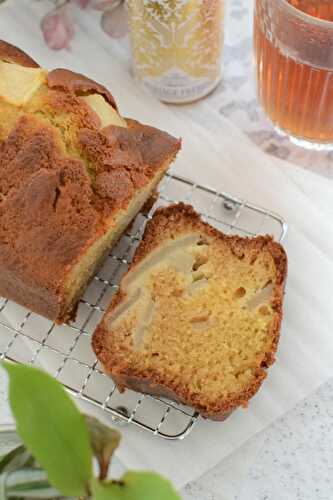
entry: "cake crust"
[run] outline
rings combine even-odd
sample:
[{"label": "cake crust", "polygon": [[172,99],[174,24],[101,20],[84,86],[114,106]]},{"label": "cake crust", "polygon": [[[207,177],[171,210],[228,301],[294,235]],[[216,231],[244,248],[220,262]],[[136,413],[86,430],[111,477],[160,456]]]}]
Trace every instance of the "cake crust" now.
[{"label": "cake crust", "polygon": [[0,40],[0,60],[4,61],[18,64],[22,66],[33,68],[37,68],[39,67],[38,63],[23,51],[17,47],[3,40]]},{"label": "cake crust", "polygon": [[59,89],[79,95],[99,94],[104,97],[107,102],[115,109],[117,110],[117,105],[114,98],[107,88],[100,84],[79,73],[77,73],[67,69],[57,69],[48,73],[47,78],[47,82],[50,89]]},{"label": "cake crust", "polygon": [[[111,246],[119,237],[155,188],[180,148],[180,141],[164,132],[136,122],[135,127],[132,122],[120,134],[118,125],[102,129],[98,114],[80,97],[98,93],[114,111],[118,108],[111,93],[104,87],[82,75],[66,70],[54,70],[42,79],[27,102],[23,101],[21,106],[14,106],[4,95],[0,97],[0,294],[58,323],[69,321],[75,316],[76,306],[87,282],[101,264]],[[38,64],[20,50],[4,42],[0,42],[0,61],[38,69]],[[80,282],[78,276],[85,276]]]},{"label": "cake crust", "polygon": [[165,238],[175,238],[185,230],[189,232],[196,231],[217,241],[225,241],[237,258],[242,259],[245,251],[251,250],[258,255],[264,250],[269,252],[273,259],[276,270],[276,279],[270,305],[274,311],[274,318],[270,326],[268,334],[271,340],[270,346],[257,369],[252,381],[244,390],[231,394],[226,398],[207,403],[202,401],[202,395],[190,393],[187,387],[174,381],[165,381],[158,370],[149,369],[149,373],[144,370],[133,369],[127,362],[126,357],[122,358],[117,357],[115,351],[115,344],[110,343],[113,334],[110,326],[110,319],[119,305],[123,303],[126,298],[126,292],[121,284],[119,290],[114,297],[105,315],[93,336],[92,345],[97,357],[105,370],[113,379],[121,392],[127,388],[140,392],[164,397],[195,408],[203,417],[218,421],[222,421],[236,408],[240,406],[246,407],[250,398],[256,394],[266,376],[268,367],[274,363],[276,350],[278,345],[282,315],[282,304],[287,272],[287,258],[283,247],[268,236],[261,236],[251,239],[225,235],[201,220],[200,216],[194,211],[192,207],[183,203],[156,210],[152,220],[148,222],[143,239],[138,248],[126,276],[130,276],[139,267],[143,260],[159,247]]}]

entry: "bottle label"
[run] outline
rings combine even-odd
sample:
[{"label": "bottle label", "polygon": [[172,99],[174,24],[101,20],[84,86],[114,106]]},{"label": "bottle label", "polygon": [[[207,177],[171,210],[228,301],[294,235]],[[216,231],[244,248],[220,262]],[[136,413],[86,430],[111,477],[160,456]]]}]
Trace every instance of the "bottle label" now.
[{"label": "bottle label", "polygon": [[137,79],[141,81],[146,88],[160,99],[171,102],[184,102],[197,99],[210,92],[219,80],[223,39],[223,0],[161,0],[157,2],[153,0],[128,0],[133,58],[133,68]]},{"label": "bottle label", "polygon": [[181,75],[176,70],[160,77],[151,78],[147,77],[142,78],[143,86],[152,94],[162,101],[177,103],[183,103],[192,101],[212,91],[218,82],[219,78],[213,81],[207,78],[192,78],[184,73]]}]

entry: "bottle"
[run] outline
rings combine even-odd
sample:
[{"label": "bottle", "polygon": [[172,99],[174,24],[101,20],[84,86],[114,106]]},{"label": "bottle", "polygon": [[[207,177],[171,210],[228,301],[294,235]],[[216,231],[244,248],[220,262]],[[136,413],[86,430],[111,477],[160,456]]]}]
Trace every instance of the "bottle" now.
[{"label": "bottle", "polygon": [[218,84],[221,74],[221,63],[224,34],[223,30],[224,10],[224,0],[127,0],[129,15],[134,76],[146,89],[160,100],[170,103],[185,103],[195,101],[209,94]]}]

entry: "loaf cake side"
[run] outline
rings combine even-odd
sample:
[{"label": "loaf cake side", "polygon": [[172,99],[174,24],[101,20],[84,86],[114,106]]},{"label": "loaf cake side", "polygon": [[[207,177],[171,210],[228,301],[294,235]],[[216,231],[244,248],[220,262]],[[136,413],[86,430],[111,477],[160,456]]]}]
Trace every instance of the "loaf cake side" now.
[{"label": "loaf cake side", "polygon": [[103,319],[93,336],[93,348],[106,373],[113,378],[120,390],[129,389],[169,398],[195,408],[205,417],[221,421],[238,406],[246,406],[249,400],[258,390],[266,376],[267,368],[274,362],[282,317],[282,303],[287,270],[287,259],[283,248],[269,237],[243,238],[225,235],[202,221],[190,206],[179,204],[157,210],[147,227],[129,270]]},{"label": "loaf cake side", "polygon": [[68,321],[74,316],[77,303],[89,280],[98,268],[111,247],[148,199],[180,149],[180,141],[164,132],[121,117],[113,97],[106,88],[81,75],[65,70],[56,70],[49,73],[18,49],[1,41],[0,46],[0,295],[15,301],[32,310],[58,322]]}]

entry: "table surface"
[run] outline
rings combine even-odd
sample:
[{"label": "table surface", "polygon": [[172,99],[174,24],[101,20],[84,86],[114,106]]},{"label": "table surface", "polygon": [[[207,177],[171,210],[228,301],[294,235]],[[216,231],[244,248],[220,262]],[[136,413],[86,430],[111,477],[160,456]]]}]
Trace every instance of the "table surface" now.
[{"label": "table surface", "polygon": [[[183,498],[189,500],[332,500],[333,493],[333,379],[283,417],[279,419],[264,432],[254,437],[240,449],[198,480],[186,486],[182,492]],[[231,120],[261,148],[266,152],[316,172],[328,178],[333,177],[332,153],[313,153],[291,145],[287,139],[277,136],[260,109],[256,100],[253,78],[252,43],[252,20],[253,0],[231,0],[229,4],[226,26],[226,36],[223,71],[223,79],[215,91],[202,102],[179,108],[178,112],[190,116],[201,123],[204,118],[209,122],[211,114],[221,114]],[[119,55],[128,63],[128,43],[122,42],[110,41]],[[8,417],[8,407],[4,403],[5,393],[0,384],[0,421]]]},{"label": "table surface", "polygon": [[[329,500],[333,498],[333,380],[331,380],[282,418],[279,419],[264,432],[253,438],[244,446],[222,463],[199,480],[185,488],[184,496],[186,500],[310,500]],[[226,21],[226,35],[223,78],[215,92],[205,100],[205,107],[219,113],[234,122],[259,147],[267,153],[315,172],[328,178],[333,177],[333,153],[307,151],[291,144],[287,138],[278,136],[258,105],[253,75],[252,24],[253,0],[231,0],[228,5],[228,13]],[[202,119],[202,114],[191,110],[192,118]]]}]

